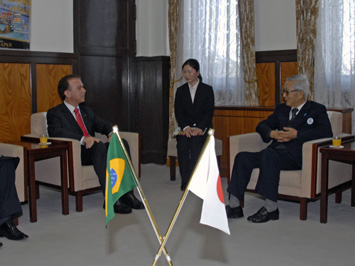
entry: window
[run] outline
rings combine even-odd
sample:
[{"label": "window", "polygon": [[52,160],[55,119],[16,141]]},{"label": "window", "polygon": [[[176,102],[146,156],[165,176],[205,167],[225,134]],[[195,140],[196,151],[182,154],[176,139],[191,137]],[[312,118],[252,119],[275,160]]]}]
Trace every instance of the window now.
[{"label": "window", "polygon": [[[353,0],[341,0],[337,1],[329,0],[319,0],[319,11],[317,23],[317,35],[315,51],[314,88],[315,95],[315,100],[324,104],[328,107],[345,108],[353,108],[355,104],[355,34],[355,4]],[[354,132],[355,126],[355,114],[353,111],[352,118],[352,132]]]},{"label": "window", "polygon": [[189,58],[195,58],[200,62],[201,74],[203,78],[203,82],[213,86],[215,94],[215,101],[216,105],[242,105],[244,101],[243,68],[241,62],[241,50],[239,26],[238,1],[226,0],[185,0],[181,2],[180,19],[180,29],[184,32],[180,36],[179,43],[181,52],[178,56],[178,60],[182,63]]},{"label": "window", "polygon": [[342,36],[343,34],[342,49],[342,74],[349,76],[353,70],[354,64],[354,41],[355,35],[354,37],[355,21],[354,17],[355,9],[355,2],[350,0],[344,1],[343,15],[342,13],[343,20],[342,18],[343,24],[343,29]]}]

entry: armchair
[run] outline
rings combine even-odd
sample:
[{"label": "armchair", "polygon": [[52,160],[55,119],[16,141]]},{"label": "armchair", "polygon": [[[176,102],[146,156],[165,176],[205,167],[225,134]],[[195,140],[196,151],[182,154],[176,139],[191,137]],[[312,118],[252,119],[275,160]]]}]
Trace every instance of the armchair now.
[{"label": "armchair", "polygon": [[[99,181],[92,165],[84,166],[81,163],[81,145],[78,140],[66,138],[49,138],[49,142],[52,139],[56,139],[69,142],[69,171],[72,171],[72,179],[69,176],[69,180],[68,184],[70,193],[74,194],[76,198],[76,210],[79,212],[83,210],[83,195],[100,189]],[[54,158],[36,162],[36,182],[42,184],[59,187],[60,185],[60,167],[59,158]],[[119,132],[121,137],[127,140],[130,147],[131,158],[132,164],[137,175],[140,176],[140,137],[138,133],[128,132]],[[47,127],[46,112],[42,112],[40,113],[35,113],[31,115],[31,134],[25,135],[27,137],[38,138],[39,135],[47,132]],[[97,133],[96,137],[103,141],[107,141],[106,136]]]},{"label": "armchair", "polygon": [[[307,220],[307,202],[310,200],[315,200],[320,193],[320,180],[321,158],[319,150],[320,147],[330,145],[331,138],[325,138],[306,142],[303,145],[303,162],[301,170],[284,170],[280,172],[279,195],[279,199],[291,200],[300,202],[300,220]],[[270,143],[264,143],[258,133],[250,133],[246,134],[229,136],[230,145],[230,176],[232,171],[235,156],[240,152],[245,151],[257,152],[267,147]],[[331,161],[329,167],[329,184],[328,189],[335,188],[351,180],[351,165],[339,162]],[[342,133],[342,113],[338,112],[328,111],[329,116],[334,136],[345,136],[349,134]],[[246,190],[253,192],[256,185],[259,173],[259,168],[253,170],[250,181]]]}]

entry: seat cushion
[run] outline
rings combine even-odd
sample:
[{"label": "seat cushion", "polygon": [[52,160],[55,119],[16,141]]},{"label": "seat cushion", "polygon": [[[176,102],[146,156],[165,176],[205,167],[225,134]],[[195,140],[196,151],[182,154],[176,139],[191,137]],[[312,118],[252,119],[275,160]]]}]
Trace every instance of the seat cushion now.
[{"label": "seat cushion", "polygon": [[[299,197],[300,196],[301,180],[301,175],[302,171],[300,170],[290,170],[286,171],[281,171],[280,176],[279,190],[279,194],[281,194]],[[259,174],[259,168],[257,168],[253,170],[250,181],[248,185],[247,189],[254,190],[256,186]]]}]

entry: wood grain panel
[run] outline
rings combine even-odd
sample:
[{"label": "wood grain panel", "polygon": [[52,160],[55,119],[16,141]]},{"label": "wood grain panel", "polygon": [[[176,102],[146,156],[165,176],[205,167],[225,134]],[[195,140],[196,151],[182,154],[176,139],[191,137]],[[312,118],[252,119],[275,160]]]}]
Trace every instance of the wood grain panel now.
[{"label": "wood grain panel", "polygon": [[64,65],[42,64],[36,64],[37,90],[37,112],[45,112],[49,109],[61,103],[62,102],[58,94],[57,87],[59,80],[64,76],[72,73],[72,69],[71,65]]},{"label": "wood grain panel", "polygon": [[130,131],[129,125],[130,127],[129,115],[131,111],[129,101],[130,93],[127,88],[123,85],[128,79],[126,68],[128,58],[121,57],[89,56],[80,56],[80,73],[86,92],[86,105],[92,109],[99,117],[114,124],[118,125],[119,129],[123,131]]},{"label": "wood grain panel", "polygon": [[0,63],[0,123],[1,127],[0,142],[7,142],[16,140],[20,140],[20,136],[30,132],[31,99],[30,84],[30,64],[22,64]]},{"label": "wood grain panel", "polygon": [[259,106],[275,106],[275,63],[257,63],[256,66],[257,82],[259,90]]},{"label": "wood grain panel", "polygon": [[[281,95],[282,93],[282,89],[285,83],[286,79],[287,78],[291,76],[299,74],[298,73],[298,66],[297,62],[282,62],[281,65]],[[281,102],[284,102],[282,95],[281,96]]]},{"label": "wood grain panel", "polygon": [[165,164],[167,154],[167,150],[169,119],[168,115],[169,107],[169,74],[169,57],[152,57],[146,58],[138,57],[135,61],[135,69],[130,70],[136,73],[135,85],[137,92],[136,100],[137,112],[137,129],[141,136],[142,144],[141,149],[142,163],[152,163]]},{"label": "wood grain panel", "polygon": [[103,5],[101,1],[78,0],[77,6],[78,8],[78,18],[76,18],[78,23],[74,23],[74,27],[76,26],[80,27],[74,30],[77,34],[78,41],[77,44],[81,55],[85,55],[124,56],[134,56],[136,52],[136,44],[135,21],[136,17],[135,0],[106,0]]}]

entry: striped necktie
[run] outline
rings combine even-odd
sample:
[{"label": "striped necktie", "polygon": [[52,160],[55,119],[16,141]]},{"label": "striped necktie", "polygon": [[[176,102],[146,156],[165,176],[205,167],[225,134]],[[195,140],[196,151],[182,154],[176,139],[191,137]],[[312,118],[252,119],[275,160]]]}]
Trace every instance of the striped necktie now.
[{"label": "striped necktie", "polygon": [[295,118],[298,111],[298,108],[293,108],[291,111],[292,115],[291,113],[291,117],[290,122],[292,122]]}]

